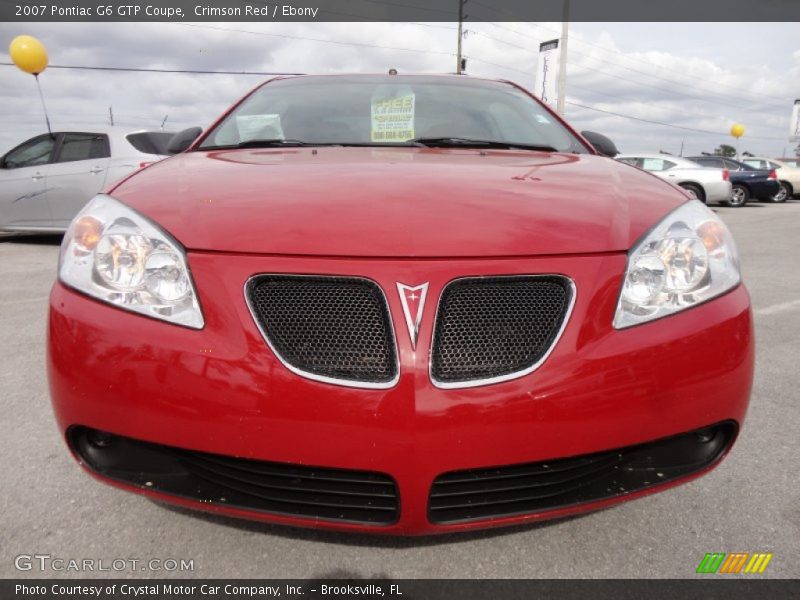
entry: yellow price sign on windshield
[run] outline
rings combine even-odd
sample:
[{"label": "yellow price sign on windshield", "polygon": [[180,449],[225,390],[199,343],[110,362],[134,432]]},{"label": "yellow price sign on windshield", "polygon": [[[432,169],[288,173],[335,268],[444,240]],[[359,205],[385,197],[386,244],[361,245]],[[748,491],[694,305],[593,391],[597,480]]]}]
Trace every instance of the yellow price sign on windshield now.
[{"label": "yellow price sign on windshield", "polygon": [[415,95],[411,94],[383,100],[373,100],[371,107],[371,142],[400,142],[409,140],[415,137],[414,125]]}]

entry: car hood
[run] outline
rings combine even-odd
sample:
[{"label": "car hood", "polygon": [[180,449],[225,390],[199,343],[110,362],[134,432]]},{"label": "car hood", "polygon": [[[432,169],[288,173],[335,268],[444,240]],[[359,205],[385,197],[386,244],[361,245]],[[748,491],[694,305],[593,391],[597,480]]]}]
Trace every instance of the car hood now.
[{"label": "car hood", "polygon": [[523,151],[456,149],[345,147],[296,148],[199,151],[185,153],[149,166],[112,188],[109,193],[161,225],[190,250],[275,254],[378,257],[485,257],[570,254],[624,251],[662,216],[687,199],[677,189],[636,168],[601,156]]}]

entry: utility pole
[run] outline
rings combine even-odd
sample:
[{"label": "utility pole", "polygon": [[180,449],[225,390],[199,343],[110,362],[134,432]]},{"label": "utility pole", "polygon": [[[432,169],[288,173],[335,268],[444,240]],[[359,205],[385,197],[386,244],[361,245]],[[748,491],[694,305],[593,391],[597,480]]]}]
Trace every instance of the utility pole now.
[{"label": "utility pole", "polygon": [[113,108],[112,106],[109,106],[109,121],[111,126],[113,126],[114,125]]},{"label": "utility pole", "polygon": [[463,12],[464,6],[468,0],[458,0],[458,29],[457,52],[457,64],[456,73],[460,75],[462,72],[462,50],[463,28],[463,21],[465,17]]},{"label": "utility pole", "polygon": [[566,86],[567,68],[568,22],[569,24],[569,0],[563,0],[562,28],[560,44],[561,45],[558,84],[558,90],[557,113],[564,118],[565,112]]}]

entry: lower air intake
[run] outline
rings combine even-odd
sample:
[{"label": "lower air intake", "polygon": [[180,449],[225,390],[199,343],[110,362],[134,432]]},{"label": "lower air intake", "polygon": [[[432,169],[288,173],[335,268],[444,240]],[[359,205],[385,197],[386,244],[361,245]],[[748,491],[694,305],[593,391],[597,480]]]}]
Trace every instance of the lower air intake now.
[{"label": "lower air intake", "polygon": [[543,462],[452,472],[439,476],[432,485],[429,502],[429,520],[437,524],[451,524],[541,512],[623,495],[657,485],[703,469],[716,462],[733,442],[738,427],[732,422],[724,422],[703,429],[649,443],[594,454]]},{"label": "lower air intake", "polygon": [[295,465],[254,460],[186,450],[144,442],[83,427],[72,427],[68,434],[70,445],[87,466],[105,477],[133,485],[201,502],[298,517],[371,525],[390,525],[399,519],[399,497],[396,484],[391,477],[380,473]]}]

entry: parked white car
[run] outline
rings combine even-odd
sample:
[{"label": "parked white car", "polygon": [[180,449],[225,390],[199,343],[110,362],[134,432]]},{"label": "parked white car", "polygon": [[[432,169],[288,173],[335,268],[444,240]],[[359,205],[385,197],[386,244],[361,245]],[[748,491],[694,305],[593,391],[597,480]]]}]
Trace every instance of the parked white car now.
[{"label": "parked white car", "polygon": [[773,197],[773,201],[778,202],[783,202],[794,196],[800,196],[800,168],[795,166],[788,160],[746,156],[741,159],[744,163],[759,169],[775,169],[780,186],[779,192]]},{"label": "parked white car", "polygon": [[729,179],[729,172],[725,169],[701,167],[695,162],[676,156],[660,154],[623,154],[615,157],[616,159],[638,167],[650,172],[685,189],[693,196],[706,203],[722,203],[730,206],[732,185]]},{"label": "parked white car", "polygon": [[94,128],[90,131],[73,130],[42,134],[25,141],[0,158],[0,231],[53,233],[66,231],[70,222],[89,200],[108,185],[128,174],[166,156],[166,147],[173,134],[169,132],[121,130],[117,127]]}]

